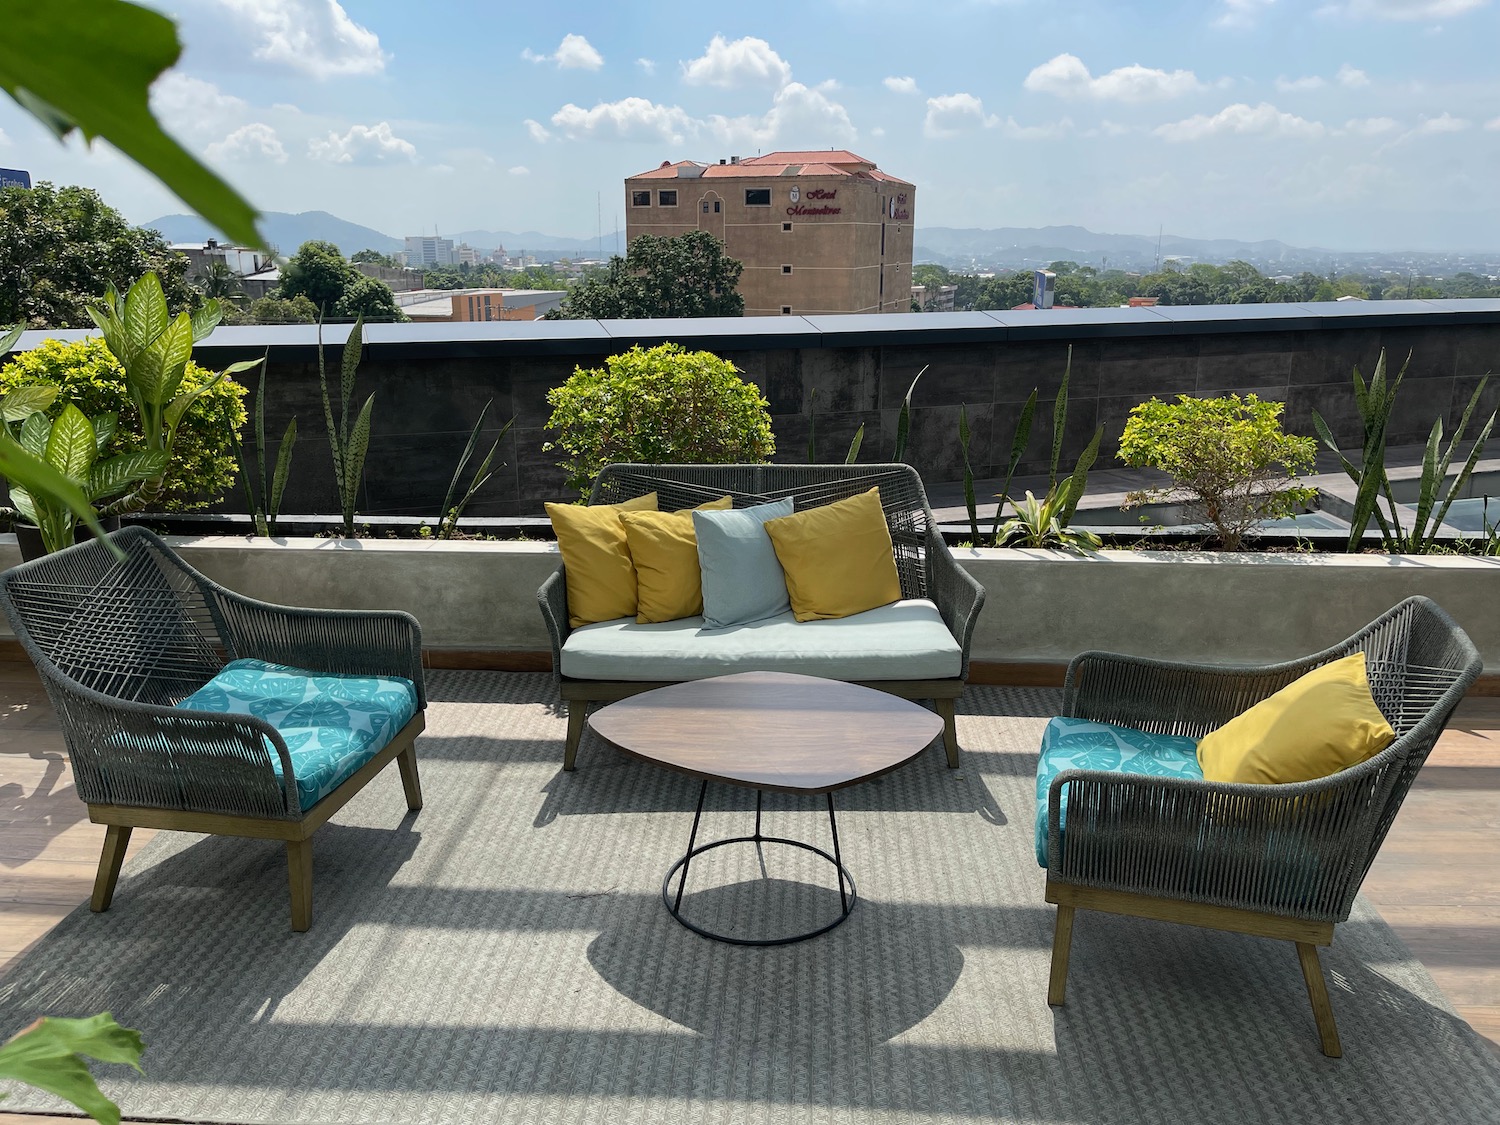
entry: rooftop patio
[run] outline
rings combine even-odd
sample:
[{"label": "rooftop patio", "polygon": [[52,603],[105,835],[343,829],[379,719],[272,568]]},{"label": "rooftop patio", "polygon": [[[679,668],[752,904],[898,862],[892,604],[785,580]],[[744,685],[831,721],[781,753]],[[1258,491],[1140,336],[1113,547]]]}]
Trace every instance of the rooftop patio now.
[{"label": "rooftop patio", "polygon": [[[36,1008],[75,1015],[105,1007],[147,1035],[146,1079],[104,1078],[128,1117],[226,1121],[591,1119],[876,1120],[895,1112],[1009,1120],[1290,1120],[1315,1114],[1326,1120],[1472,1119],[1500,1087],[1500,1031],[1500,890],[1494,829],[1500,825],[1500,701],[1467,701],[1422,772],[1326,962],[1348,1057],[1319,1056],[1293,958],[1280,943],[1096,915],[1079,922],[1068,1006],[1050,1011],[1044,999],[1051,920],[1031,851],[1030,791],[1036,741],[1058,698],[1053,690],[973,687],[959,708],[964,768],[950,773],[936,749],[891,776],[839,795],[846,854],[863,899],[847,925],[805,946],[753,951],[707,943],[674,925],[657,896],[662,871],[679,851],[697,786],[586,741],[576,775],[556,771],[564,728],[549,677],[537,674],[433,671],[429,729],[420,743],[427,808],[403,821],[399,782],[386,776],[344,809],[319,839],[317,913],[309,934],[288,934],[281,849],[267,842],[138,833],[112,911],[94,916],[85,908],[101,836],[74,795],[55,720],[29,665],[0,663],[0,864],[0,1007],[12,1018]],[[750,812],[747,799],[720,792],[710,798],[709,832],[728,836]],[[770,813],[816,836],[816,811],[773,801]],[[704,891],[704,908],[734,911],[733,892]],[[757,874],[723,867],[712,881],[730,884]],[[789,913],[819,905],[787,898]]]}]

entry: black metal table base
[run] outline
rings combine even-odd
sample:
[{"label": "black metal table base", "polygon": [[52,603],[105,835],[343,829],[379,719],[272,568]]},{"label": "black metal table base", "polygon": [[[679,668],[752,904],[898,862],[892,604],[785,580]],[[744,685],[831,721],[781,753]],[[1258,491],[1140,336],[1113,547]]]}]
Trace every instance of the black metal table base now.
[{"label": "black metal table base", "polygon": [[[732,944],[751,946],[770,946],[791,944],[822,935],[848,919],[857,900],[852,876],[842,864],[832,791],[826,795],[834,854],[805,842],[762,835],[762,791],[756,790],[756,817],[754,834],[718,840],[702,846],[695,845],[709,781],[703,780],[686,853],[669,870],[663,882],[662,896],[669,913],[686,928],[706,938]],[[771,843],[799,848],[824,858],[834,866],[838,874],[841,911],[832,921],[813,930],[791,936],[765,939],[748,939],[716,933],[689,921],[681,912],[681,904],[690,864],[693,858],[716,848],[743,843]],[[674,894],[672,887],[673,877],[681,871]]]}]

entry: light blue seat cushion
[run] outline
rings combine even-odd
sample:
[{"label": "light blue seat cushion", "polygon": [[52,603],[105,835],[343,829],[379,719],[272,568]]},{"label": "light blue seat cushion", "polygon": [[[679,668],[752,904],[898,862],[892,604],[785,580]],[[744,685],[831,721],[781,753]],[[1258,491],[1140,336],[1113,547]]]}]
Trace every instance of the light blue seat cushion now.
[{"label": "light blue seat cushion", "polygon": [[[181,708],[219,713],[252,715],[270,724],[282,735],[289,752],[301,810],[305,813],[385,747],[417,712],[417,696],[413,683],[405,678],[317,673],[262,661],[241,659],[229,662],[213,679],[176,705]],[[279,755],[268,745],[272,767],[279,779],[283,776]]]},{"label": "light blue seat cushion", "polygon": [[[1038,863],[1045,869],[1048,857],[1048,801],[1051,782],[1061,772],[1074,769],[1197,779],[1204,778],[1197,760],[1197,738],[1147,733],[1128,727],[1073,718],[1054,717],[1049,722],[1043,736],[1037,770],[1035,846]],[[1060,819],[1065,834],[1066,827],[1066,794],[1064,790]]]},{"label": "light blue seat cushion", "polygon": [[733,510],[694,510],[692,514],[700,564],[704,609],[703,624],[711,628],[722,628],[773,617],[791,609],[784,572],[763,523],[793,514],[793,500],[789,497],[774,502]]},{"label": "light blue seat cushion", "polygon": [[561,675],[584,680],[683,681],[747,671],[786,671],[843,680],[947,679],[960,675],[963,653],[931,601],[905,600],[840,619],[797,622],[789,609],[768,619],[726,629],[707,629],[701,616],[645,625],[628,618],[587,625],[572,631],[562,648]]}]

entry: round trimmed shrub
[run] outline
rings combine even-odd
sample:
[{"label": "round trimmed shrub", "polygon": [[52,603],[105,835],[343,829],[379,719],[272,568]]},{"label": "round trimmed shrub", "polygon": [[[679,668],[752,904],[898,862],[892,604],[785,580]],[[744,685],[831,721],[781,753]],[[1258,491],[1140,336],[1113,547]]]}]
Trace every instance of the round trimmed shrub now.
[{"label": "round trimmed shrub", "polygon": [[542,449],[562,451],[569,485],[586,495],[602,466],[615,462],[660,463],[758,463],[769,459],[776,449],[766,401],[757,387],[744,379],[733,363],[706,351],[690,352],[678,344],[667,343],[647,350],[639,346],[606,359],[604,368],[577,368],[565,383],[547,393],[553,412],[547,426],[559,435]]},{"label": "round trimmed shrub", "polygon": [[[140,422],[126,391],[123,371],[101,338],[93,337],[72,343],[48,339],[35,349],[14,355],[0,370],[0,394],[22,384],[53,383],[61,388],[50,414],[54,416],[70,401],[91,418],[104,413],[117,413],[119,425],[106,453],[128,452],[141,448]],[[221,498],[235,484],[238,468],[230,427],[237,433],[247,419],[242,400],[247,388],[227,378],[196,400],[178,427],[172,460],[168,468],[162,510],[185,511],[204,509]],[[212,379],[214,373],[189,360],[182,387],[190,390]]]}]

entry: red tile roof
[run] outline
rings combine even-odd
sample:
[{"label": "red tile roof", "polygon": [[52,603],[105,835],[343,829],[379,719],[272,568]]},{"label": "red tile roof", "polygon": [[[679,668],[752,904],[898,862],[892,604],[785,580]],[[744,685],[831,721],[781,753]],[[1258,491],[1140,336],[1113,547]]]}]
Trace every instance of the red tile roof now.
[{"label": "red tile roof", "polygon": [[[642,179],[741,178],[763,179],[784,175],[815,176],[850,176],[911,186],[909,182],[880,171],[873,162],[845,150],[807,150],[777,152],[742,159],[737,163],[708,164],[687,160],[674,163],[665,161],[656,168],[627,178],[634,180]],[[679,169],[689,169],[688,175],[679,175]]]},{"label": "red tile roof", "polygon": [[741,164],[780,165],[818,163],[836,165],[862,165],[872,170],[876,167],[875,162],[859,156],[846,150],[796,150],[792,151],[779,151],[759,156],[741,159]]}]

